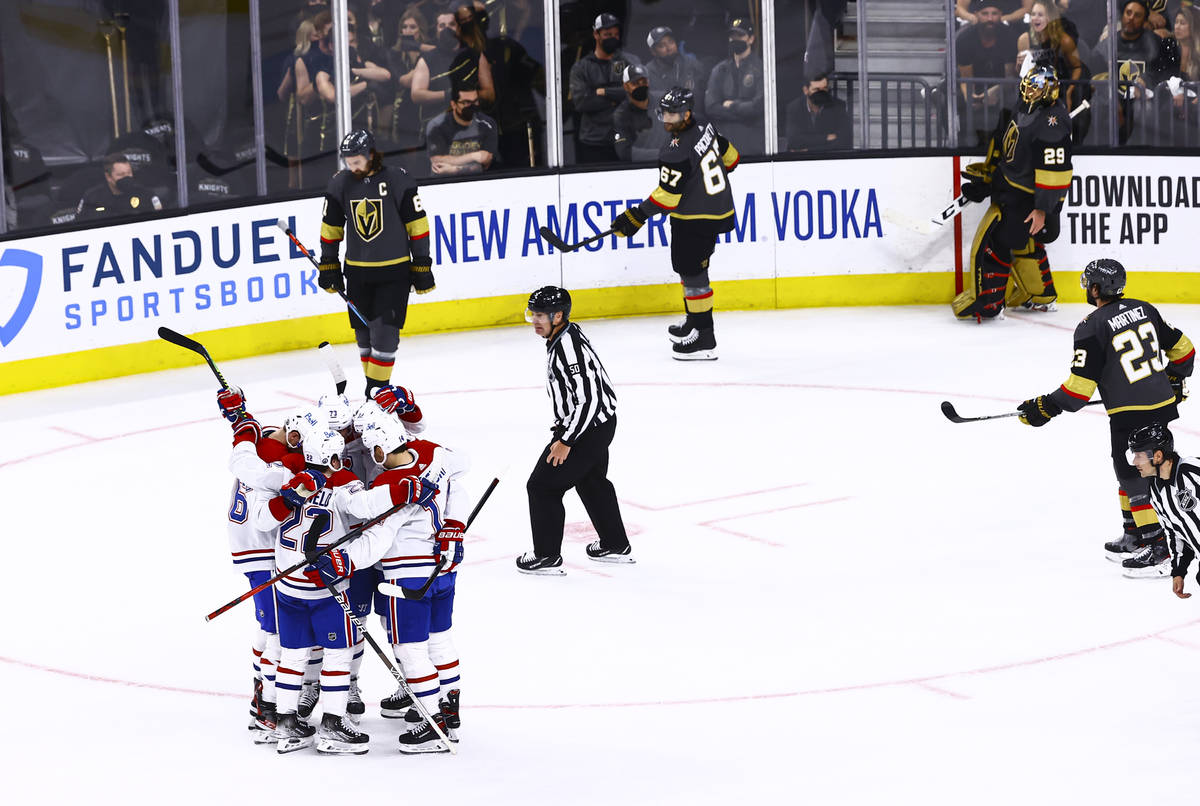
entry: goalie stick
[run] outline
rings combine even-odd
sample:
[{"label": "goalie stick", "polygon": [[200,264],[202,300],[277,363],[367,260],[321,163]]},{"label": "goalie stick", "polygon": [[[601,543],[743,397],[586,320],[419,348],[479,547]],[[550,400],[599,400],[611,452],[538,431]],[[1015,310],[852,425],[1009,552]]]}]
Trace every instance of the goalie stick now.
[{"label": "goalie stick", "polygon": [[347,380],[343,367],[337,359],[332,347],[326,340],[319,344],[318,350],[326,363],[329,371],[334,381],[337,394],[343,395],[347,385]]},{"label": "goalie stick", "polygon": [[157,332],[160,338],[196,353],[202,356],[216,377],[223,389],[228,389],[230,386],[220,371],[204,346],[197,341],[165,327],[159,327]]},{"label": "goalie stick", "polygon": [[[974,422],[1001,418],[1005,418],[1018,416],[1022,413],[1018,411],[1009,412],[998,414],[975,417],[963,417],[958,414],[953,404],[948,401],[941,402],[941,411],[952,423],[959,423]],[[1097,405],[1103,402],[1100,400],[1086,402],[1085,406]]]},{"label": "goalie stick", "polygon": [[539,234],[553,247],[561,252],[566,253],[575,251],[589,244],[613,234],[614,230],[610,228],[593,236],[573,245],[568,244],[547,227],[544,226],[539,228]]},{"label": "goalie stick", "polygon": [[[278,219],[276,224],[304,254],[315,267],[320,271],[320,264],[310,251],[302,244],[294,233],[283,219]],[[358,318],[365,328],[370,328],[368,321],[342,290],[336,290],[353,314]]]}]

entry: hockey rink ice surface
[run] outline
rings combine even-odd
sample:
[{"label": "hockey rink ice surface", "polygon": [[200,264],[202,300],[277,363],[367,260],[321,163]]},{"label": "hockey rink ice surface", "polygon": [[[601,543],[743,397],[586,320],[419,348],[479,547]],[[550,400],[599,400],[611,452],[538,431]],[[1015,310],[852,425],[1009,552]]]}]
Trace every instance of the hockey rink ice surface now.
[{"label": "hockey rink ice surface", "polygon": [[[395,686],[369,649],[361,673],[371,751],[363,757],[279,756],[247,735],[252,607],[246,603],[207,624],[202,617],[247,588],[229,561],[225,533],[230,429],[213,404],[217,383],[204,366],[0,398],[0,480],[8,491],[0,746],[7,803],[257,803],[303,799],[347,803],[730,804],[1123,804],[1190,801],[1200,749],[1200,598],[1176,600],[1168,581],[1126,581],[1101,548],[1120,528],[1105,416],[1094,407],[1033,430],[1012,419],[954,426],[938,410],[947,398],[966,416],[1002,412],[1066,379],[1073,326],[1089,309],[1069,304],[1056,314],[1019,316],[983,327],[952,322],[947,306],[717,313],[719,362],[672,362],[663,317],[582,322],[619,392],[619,423],[610,466],[638,564],[601,566],[584,558],[592,531],[574,493],[569,494],[564,579],[519,575],[512,559],[530,546],[525,480],[549,433],[543,343],[526,327],[401,339],[394,380],[413,389],[427,417],[427,437],[472,455],[471,499],[507,466],[500,485],[468,534],[454,622],[463,675],[461,754],[406,757],[397,752],[398,723],[379,718],[377,702]],[[328,372],[313,349],[218,364],[266,424],[332,388]],[[1173,428],[1183,453],[1200,453],[1200,399],[1193,399]],[[1200,306],[1163,305],[1164,316],[1200,343]],[[355,348],[340,345],[353,396],[362,392]]]}]

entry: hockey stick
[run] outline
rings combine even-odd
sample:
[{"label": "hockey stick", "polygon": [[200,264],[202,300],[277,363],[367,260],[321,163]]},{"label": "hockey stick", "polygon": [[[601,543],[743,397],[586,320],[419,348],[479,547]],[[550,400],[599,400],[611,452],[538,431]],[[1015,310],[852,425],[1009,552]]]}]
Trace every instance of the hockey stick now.
[{"label": "hockey stick", "polygon": [[331,374],[334,380],[337,394],[342,395],[346,389],[347,381],[344,370],[334,354],[332,346],[326,341],[320,343],[318,349],[324,359]]},{"label": "hockey stick", "polygon": [[158,334],[160,338],[196,353],[203,357],[223,388],[228,390],[229,385],[204,346],[198,342],[166,327],[159,327]]},{"label": "hockey stick", "polygon": [[[938,227],[942,227],[951,222],[973,202],[965,196],[960,194],[957,198],[930,219],[930,223]],[[1090,107],[1090,102],[1085,100],[1068,114],[1072,119]],[[928,234],[939,231],[935,230],[925,232]]]},{"label": "hockey stick", "polygon": [[565,253],[575,251],[589,244],[613,234],[614,230],[610,228],[600,233],[573,245],[567,244],[562,238],[557,235],[547,227],[544,226],[539,228],[539,234],[553,247],[561,252]]},{"label": "hockey stick", "polygon": [[[304,254],[316,268],[320,271],[320,264],[310,251],[302,244],[294,233],[283,219],[278,219],[276,223],[277,227],[283,231]],[[345,302],[353,314],[357,317],[364,327],[369,329],[370,326],[366,318],[350,300],[342,290],[335,289]]]},{"label": "hockey stick", "polygon": [[[974,417],[962,417],[957,413],[953,404],[948,401],[941,402],[941,411],[952,423],[959,423],[974,422],[1002,418],[1018,416],[1022,413],[1017,411],[999,414]],[[1086,402],[1085,406],[1097,405],[1103,402],[1099,400]]]},{"label": "hockey stick", "polygon": [[[419,589],[412,589],[394,583],[382,582],[377,587],[379,592],[395,598],[403,598],[411,600],[419,600],[423,598],[445,565],[445,557],[440,557],[432,573]],[[463,529],[464,535],[500,481],[500,477],[496,476],[491,482],[470,514]]]},{"label": "hockey stick", "polygon": [[[306,559],[276,574],[271,578],[205,616],[205,620],[209,621],[222,614],[235,606],[274,584],[284,577],[294,573],[311,563]],[[400,502],[379,515],[349,531],[346,535],[322,549],[318,555],[327,553],[362,534],[365,530],[379,523],[408,504]]]}]

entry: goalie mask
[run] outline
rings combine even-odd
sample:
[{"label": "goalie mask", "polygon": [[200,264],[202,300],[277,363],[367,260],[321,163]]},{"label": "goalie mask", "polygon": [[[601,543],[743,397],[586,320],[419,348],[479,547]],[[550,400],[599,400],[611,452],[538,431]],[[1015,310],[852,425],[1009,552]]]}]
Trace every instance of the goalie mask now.
[{"label": "goalie mask", "polygon": [[339,461],[334,469],[339,469],[341,465],[340,457],[345,448],[344,439],[338,431],[327,427],[322,429],[311,429],[301,431],[302,439],[302,449],[306,464],[324,468],[332,467],[335,457]]},{"label": "goalie mask", "polygon": [[1032,109],[1037,106],[1053,104],[1059,98],[1059,80],[1054,67],[1044,64],[1038,64],[1022,77],[1019,88],[1020,95],[1022,102]]},{"label": "goalie mask", "polygon": [[[403,448],[409,441],[407,432],[399,420],[392,418],[382,418],[372,422],[361,432],[361,440],[376,465],[382,466],[386,460],[387,455]],[[381,448],[383,455],[383,460],[376,459],[375,447]]]}]

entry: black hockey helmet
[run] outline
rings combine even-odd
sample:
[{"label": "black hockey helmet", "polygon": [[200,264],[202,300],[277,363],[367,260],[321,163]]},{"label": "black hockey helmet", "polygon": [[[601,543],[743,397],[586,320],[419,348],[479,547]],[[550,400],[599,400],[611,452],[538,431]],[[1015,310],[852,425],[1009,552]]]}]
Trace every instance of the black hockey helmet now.
[{"label": "black hockey helmet", "polygon": [[1092,285],[1098,286],[1098,291],[1101,296],[1107,299],[1115,298],[1123,294],[1126,283],[1126,271],[1122,264],[1115,260],[1106,258],[1091,261],[1085,267],[1080,277],[1080,286],[1087,292]]},{"label": "black hockey helmet", "polygon": [[1045,63],[1037,63],[1021,79],[1019,89],[1021,100],[1030,107],[1040,104],[1048,105],[1053,103],[1059,98],[1059,78],[1053,65]]},{"label": "black hockey helmet", "polygon": [[372,134],[364,129],[355,129],[345,135],[340,145],[339,152],[342,157],[361,156],[370,157],[371,153],[375,148],[375,142]]},{"label": "black hockey helmet", "polygon": [[1131,453],[1138,453],[1143,452],[1152,457],[1155,451],[1162,451],[1166,456],[1174,453],[1173,435],[1165,424],[1156,422],[1138,427],[1131,431],[1128,438],[1128,448]]},{"label": "black hockey helmet", "polygon": [[530,295],[527,305],[527,321],[531,313],[543,313],[551,315],[555,312],[562,312],[564,321],[569,318],[572,305],[570,294],[566,289],[555,286],[545,286],[536,290]]},{"label": "black hockey helmet", "polygon": [[694,104],[694,94],[690,89],[674,85],[661,99],[658,106],[658,116],[661,121],[665,112],[676,112],[680,114],[693,110]]}]

